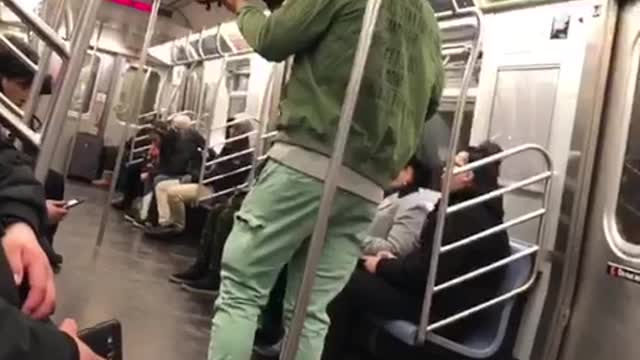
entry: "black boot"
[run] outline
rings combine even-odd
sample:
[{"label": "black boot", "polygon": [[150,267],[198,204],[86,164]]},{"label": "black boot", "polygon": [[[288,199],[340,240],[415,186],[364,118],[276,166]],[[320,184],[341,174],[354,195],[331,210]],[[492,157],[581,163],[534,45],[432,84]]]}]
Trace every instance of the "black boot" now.
[{"label": "black boot", "polygon": [[215,275],[208,272],[205,276],[197,280],[189,282],[185,282],[182,284],[182,288],[189,292],[197,294],[216,296],[218,295],[220,285],[220,281],[219,276],[215,276]]},{"label": "black boot", "polygon": [[186,282],[190,282],[198,280],[202,278],[206,275],[207,271],[206,272],[206,267],[201,265],[197,261],[185,271],[171,275],[168,280],[173,283],[181,284]]}]

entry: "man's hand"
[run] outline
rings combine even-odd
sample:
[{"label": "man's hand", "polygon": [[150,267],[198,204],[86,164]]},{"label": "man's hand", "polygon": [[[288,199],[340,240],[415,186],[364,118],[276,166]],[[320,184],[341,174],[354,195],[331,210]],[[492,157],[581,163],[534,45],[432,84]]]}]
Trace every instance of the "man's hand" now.
[{"label": "man's hand", "polygon": [[65,319],[60,326],[59,329],[61,331],[72,337],[75,341],[78,347],[79,353],[79,360],[104,360],[104,359],[95,354],[90,348],[79,339],[77,335],[78,331],[77,323],[73,320],[69,319]]},{"label": "man's hand", "polygon": [[246,0],[221,0],[221,3],[230,11],[235,14],[239,14],[238,13],[242,7],[246,5]]},{"label": "man's hand", "polygon": [[50,224],[56,224],[63,220],[69,213],[68,209],[65,209],[64,206],[67,203],[64,201],[48,200],[46,201],[48,218]]},{"label": "man's hand", "polygon": [[365,256],[362,258],[364,261],[364,266],[367,271],[368,272],[372,274],[376,274],[377,268],[377,266],[382,257],[378,256]]},{"label": "man's hand", "polygon": [[36,319],[44,319],[51,315],[55,309],[56,295],[53,272],[47,258],[40,245],[32,228],[24,223],[16,223],[6,228],[4,236],[1,240],[8,261],[14,275],[16,286],[20,286],[24,282],[24,277],[28,276],[30,291],[22,309],[24,313]]}]

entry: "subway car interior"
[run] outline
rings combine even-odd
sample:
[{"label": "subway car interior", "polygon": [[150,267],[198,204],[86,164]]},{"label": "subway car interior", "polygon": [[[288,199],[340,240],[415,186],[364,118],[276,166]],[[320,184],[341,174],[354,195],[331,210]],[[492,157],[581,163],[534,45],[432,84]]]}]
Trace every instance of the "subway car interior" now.
[{"label": "subway car interior", "polygon": [[[436,270],[439,257],[504,230],[509,235],[509,256],[446,282],[436,283],[436,271],[423,275],[426,286],[422,316],[414,321],[377,319],[374,315],[353,326],[354,341],[350,359],[632,360],[640,355],[640,312],[632,305],[640,298],[640,182],[640,140],[640,98],[640,0],[426,0],[432,5],[440,31],[445,84],[437,113],[426,122],[419,137],[423,163],[434,171],[431,190],[440,194],[436,230],[430,267]],[[0,44],[36,73],[28,97],[18,103],[0,92],[0,129],[22,151],[38,149],[34,175],[43,183],[51,181],[52,172],[61,175],[64,191],[52,199],[70,203],[53,241],[57,301],[53,323],[72,317],[84,329],[115,318],[121,325],[121,340],[111,337],[112,359],[163,360],[207,359],[216,291],[206,284],[178,282],[174,276],[194,263],[205,239],[221,229],[210,229],[206,218],[221,204],[251,189],[278,133],[279,103],[287,97],[287,84],[295,59],[272,63],[255,52],[241,34],[235,15],[212,1],[172,0],[0,0]],[[164,180],[195,185],[184,206],[177,210],[160,199],[161,186],[152,177],[154,164],[165,156],[159,138],[175,127],[188,128],[198,138],[196,172]],[[503,151],[455,170],[456,174],[500,163],[499,188],[467,203],[448,205],[456,152],[489,140]],[[498,268],[505,274],[495,295],[444,319],[429,317],[433,297]],[[501,224],[451,244],[442,244],[442,230],[451,214],[493,199],[502,200],[505,218]],[[296,359],[294,326],[282,340],[254,352],[253,359]],[[473,324],[463,337],[449,338],[442,329],[462,320]],[[354,0],[368,3],[364,22],[373,21],[380,2],[401,0]],[[183,214],[169,227],[161,221],[168,207]],[[38,61],[26,55],[15,39],[28,44],[38,55]],[[363,28],[359,50],[363,50],[371,29]],[[224,191],[204,191],[209,184],[224,184]],[[278,10],[253,0],[267,14]],[[304,276],[313,278],[314,266],[310,260]],[[296,310],[306,307],[308,299],[301,295]]]}]

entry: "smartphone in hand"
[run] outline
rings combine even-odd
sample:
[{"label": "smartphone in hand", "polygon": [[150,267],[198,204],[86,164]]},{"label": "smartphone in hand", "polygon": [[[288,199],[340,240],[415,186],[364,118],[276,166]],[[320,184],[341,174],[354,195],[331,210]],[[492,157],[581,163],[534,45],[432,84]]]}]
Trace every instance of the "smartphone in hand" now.
[{"label": "smartphone in hand", "polygon": [[122,335],[122,327],[119,321],[114,319],[106,322],[101,323],[93,327],[80,331],[78,334],[79,339],[83,341],[88,347],[98,355],[107,360],[123,360]]},{"label": "smartphone in hand", "polygon": [[63,207],[68,210],[69,210],[77,206],[82,204],[86,200],[75,199],[73,199],[66,202]]}]

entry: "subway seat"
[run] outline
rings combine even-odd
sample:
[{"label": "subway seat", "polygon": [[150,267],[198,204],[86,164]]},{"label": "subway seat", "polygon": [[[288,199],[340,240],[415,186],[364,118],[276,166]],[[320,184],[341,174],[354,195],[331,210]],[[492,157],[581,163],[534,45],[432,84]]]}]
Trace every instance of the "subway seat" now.
[{"label": "subway seat", "polygon": [[[487,316],[463,339],[458,342],[445,338],[434,333],[430,334],[428,341],[449,351],[474,359],[486,359],[494,355],[501,349],[517,297],[515,297],[500,304],[485,310]],[[519,259],[505,266],[506,272],[499,294],[501,295],[523,286],[530,277],[533,266],[533,255]],[[398,320],[384,321],[374,319],[374,322],[392,336],[404,343],[411,346],[417,346],[416,341],[418,330],[418,325],[411,322]],[[511,255],[527,250],[530,245],[515,241],[511,241]]]}]

